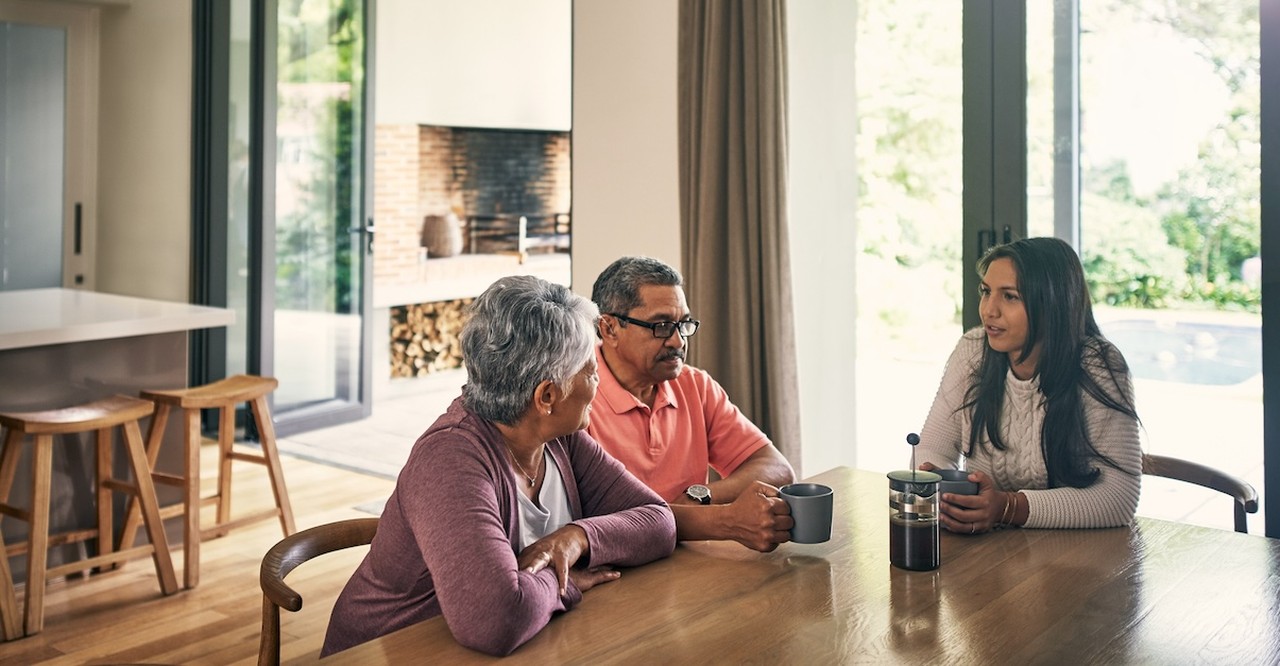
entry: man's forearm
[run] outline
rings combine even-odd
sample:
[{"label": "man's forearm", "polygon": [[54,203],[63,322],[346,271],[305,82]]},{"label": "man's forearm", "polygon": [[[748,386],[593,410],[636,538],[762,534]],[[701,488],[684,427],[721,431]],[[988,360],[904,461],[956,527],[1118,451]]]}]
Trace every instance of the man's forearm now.
[{"label": "man's forearm", "polygon": [[721,480],[709,483],[713,503],[721,504],[732,502],[747,488],[757,480],[779,488],[794,481],[794,472],[788,463],[782,458],[766,457],[758,459],[750,459],[741,465],[729,476]]},{"label": "man's forearm", "polygon": [[719,540],[729,538],[723,518],[725,507],[716,505],[707,506],[672,503],[670,506],[674,515],[677,531],[677,539],[682,541],[693,540]]},{"label": "man's forearm", "polygon": [[788,540],[791,520],[787,514],[785,501],[773,496],[777,493],[764,483],[756,483],[756,491],[749,490],[742,493],[739,499],[729,504],[693,505],[675,502],[671,506],[675,518],[678,540],[733,540],[749,548],[763,552],[772,551],[778,544]]}]

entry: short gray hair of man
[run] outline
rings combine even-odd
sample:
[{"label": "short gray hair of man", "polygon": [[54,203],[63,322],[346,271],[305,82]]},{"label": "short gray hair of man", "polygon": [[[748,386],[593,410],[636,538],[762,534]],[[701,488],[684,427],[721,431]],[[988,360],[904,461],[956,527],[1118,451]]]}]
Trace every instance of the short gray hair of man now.
[{"label": "short gray hair of man", "polygon": [[641,305],[640,288],[647,285],[668,286],[683,286],[682,275],[674,268],[659,260],[643,256],[627,256],[616,260],[601,272],[594,283],[592,293],[592,299],[601,313],[612,314],[624,314]]},{"label": "short gray hair of man", "polygon": [[470,305],[468,318],[461,332],[462,355],[469,378],[462,391],[465,407],[482,418],[507,425],[513,425],[527,412],[537,384],[548,379],[567,392],[573,376],[582,369],[595,352],[593,332],[598,313],[594,304],[563,286],[531,276],[512,276],[498,279]]}]

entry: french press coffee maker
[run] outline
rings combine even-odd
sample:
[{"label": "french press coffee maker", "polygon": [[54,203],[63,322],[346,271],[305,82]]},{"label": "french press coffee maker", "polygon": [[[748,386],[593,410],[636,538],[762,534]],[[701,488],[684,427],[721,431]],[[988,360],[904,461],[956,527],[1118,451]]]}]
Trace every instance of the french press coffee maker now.
[{"label": "french press coffee maker", "polygon": [[[938,515],[939,487],[942,477],[936,473],[912,469],[891,472],[887,474],[889,481],[889,556],[892,565],[906,570],[921,571],[936,570],[940,564],[940,547]],[[914,446],[920,440],[913,432],[907,439]]]}]

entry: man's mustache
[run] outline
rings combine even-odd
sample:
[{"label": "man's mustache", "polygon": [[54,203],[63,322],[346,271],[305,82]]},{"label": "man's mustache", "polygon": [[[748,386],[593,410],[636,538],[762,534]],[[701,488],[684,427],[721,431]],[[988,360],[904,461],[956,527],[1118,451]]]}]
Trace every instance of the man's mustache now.
[{"label": "man's mustache", "polygon": [[664,361],[677,358],[684,362],[686,354],[684,350],[680,349],[671,350],[664,353],[657,359],[660,361]]}]

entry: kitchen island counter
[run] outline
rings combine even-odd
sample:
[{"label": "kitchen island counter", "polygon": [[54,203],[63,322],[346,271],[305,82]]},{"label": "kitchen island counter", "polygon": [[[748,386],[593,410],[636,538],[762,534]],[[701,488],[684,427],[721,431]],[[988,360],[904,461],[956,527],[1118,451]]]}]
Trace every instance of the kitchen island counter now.
[{"label": "kitchen island counter", "polygon": [[[36,289],[0,292],[0,411],[17,412],[46,410],[81,404],[115,394],[137,396],[140,390],[189,387],[189,333],[194,330],[222,327],[235,323],[234,310],[68,289]],[[93,447],[88,435],[61,435],[54,457],[53,505],[59,508],[51,518],[54,533],[69,529],[86,529],[95,525]],[[182,469],[183,456],[181,421],[172,418],[163,433],[167,443],[160,449],[157,468],[171,473]],[[31,491],[30,460],[24,457],[9,496],[21,506],[28,504]],[[50,566],[88,556],[84,542],[50,549]],[[3,523],[3,536],[8,543],[25,535],[27,527],[14,519]],[[179,488],[163,486],[156,488],[162,506],[181,501]],[[181,524],[173,520],[166,526],[171,545],[180,544]],[[124,501],[117,495],[114,509],[116,530],[123,522]],[[22,557],[12,561],[14,575],[21,581],[26,567]],[[122,456],[116,456],[117,475],[127,475]],[[141,426],[146,433],[149,417]]]},{"label": "kitchen island counter", "polygon": [[220,308],[69,289],[53,288],[0,292],[0,350],[23,348],[192,330],[230,325],[236,320],[234,311]]}]

